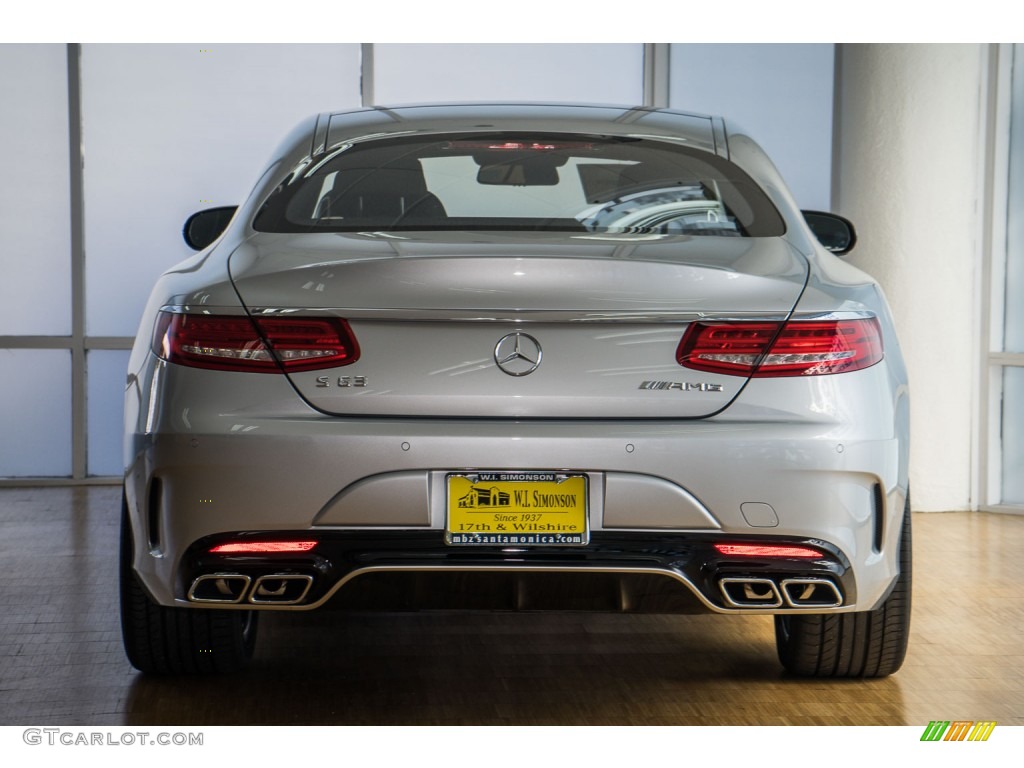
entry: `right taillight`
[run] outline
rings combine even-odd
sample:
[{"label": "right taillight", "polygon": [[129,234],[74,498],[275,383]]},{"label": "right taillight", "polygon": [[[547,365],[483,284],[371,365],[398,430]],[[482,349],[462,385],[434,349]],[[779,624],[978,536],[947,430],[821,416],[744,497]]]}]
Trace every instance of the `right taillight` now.
[{"label": "right taillight", "polygon": [[350,364],[359,358],[359,349],[348,323],[342,319],[286,316],[258,317],[192,314],[163,311],[158,318],[153,339],[153,350],[156,355],[169,362],[192,367],[243,372],[274,373],[322,369]]},{"label": "right taillight", "polygon": [[882,361],[883,351],[880,327],[876,318],[859,318],[846,320],[793,320],[784,325],[768,322],[698,322],[691,324],[677,348],[677,362],[684,367],[715,373],[752,377],[784,377],[831,374],[861,370]]}]

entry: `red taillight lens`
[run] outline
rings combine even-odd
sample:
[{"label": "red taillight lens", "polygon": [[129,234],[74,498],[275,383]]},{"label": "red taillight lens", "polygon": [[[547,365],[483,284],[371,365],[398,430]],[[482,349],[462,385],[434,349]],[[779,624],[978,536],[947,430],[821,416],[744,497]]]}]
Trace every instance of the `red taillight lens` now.
[{"label": "red taillight lens", "polygon": [[730,544],[715,544],[714,548],[723,555],[741,557],[818,558],[822,556],[820,552],[812,548],[786,545],[752,545]]},{"label": "red taillight lens", "polygon": [[317,541],[253,541],[249,542],[234,542],[218,545],[211,548],[209,552],[215,554],[254,554],[277,553],[298,553],[311,551],[316,545]]},{"label": "red taillight lens", "polygon": [[779,330],[779,324],[762,322],[692,323],[677,348],[677,362],[684,367],[716,373],[758,377],[781,377],[832,374],[859,370],[878,363],[884,356],[879,324],[875,317],[849,320],[809,321],[791,321]]},{"label": "red taillight lens", "polygon": [[154,333],[153,352],[169,362],[188,366],[220,370],[273,373],[321,369],[349,364],[358,359],[359,351],[355,338],[346,321],[334,318],[272,317],[251,319],[245,316],[223,316],[161,312]]}]

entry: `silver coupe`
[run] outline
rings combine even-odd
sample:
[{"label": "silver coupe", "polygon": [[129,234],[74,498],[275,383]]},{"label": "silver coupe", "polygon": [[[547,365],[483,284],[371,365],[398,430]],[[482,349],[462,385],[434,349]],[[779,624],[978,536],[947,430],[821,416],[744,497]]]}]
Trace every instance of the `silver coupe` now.
[{"label": "silver coupe", "polygon": [[314,116],[298,126],[276,151],[244,204],[198,212],[186,223],[185,238],[199,253],[161,275],[146,307],[128,371],[121,576],[123,638],[131,664],[150,674],[230,671],[252,656],[261,611],[306,611],[326,605],[349,610],[566,610],[773,615],[781,665],[795,675],[878,678],[902,665],[909,631],[911,567],[907,378],[886,300],[874,280],[840,258],[855,242],[852,224],[829,213],[800,211],[773,165],[751,137],[721,118],[650,108],[520,104],[455,104],[362,109]]}]

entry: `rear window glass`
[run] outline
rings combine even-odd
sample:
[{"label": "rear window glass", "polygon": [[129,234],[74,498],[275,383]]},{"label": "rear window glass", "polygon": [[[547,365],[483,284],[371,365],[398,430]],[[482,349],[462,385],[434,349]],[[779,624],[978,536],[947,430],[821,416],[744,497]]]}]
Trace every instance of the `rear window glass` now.
[{"label": "rear window glass", "polygon": [[778,236],[786,231],[782,218],[761,189],[739,168],[723,158],[658,140],[557,134],[453,134],[355,143],[339,147],[300,174],[294,174],[273,193],[256,217],[254,228],[266,232],[446,230],[515,230],[739,236]]}]

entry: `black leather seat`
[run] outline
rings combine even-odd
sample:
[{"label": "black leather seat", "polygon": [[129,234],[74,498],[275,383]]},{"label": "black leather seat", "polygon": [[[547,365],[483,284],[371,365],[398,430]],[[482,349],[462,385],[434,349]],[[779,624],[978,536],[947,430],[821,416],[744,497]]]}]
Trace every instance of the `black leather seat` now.
[{"label": "black leather seat", "polygon": [[346,224],[391,225],[436,223],[447,216],[444,206],[436,195],[428,191],[422,172],[418,166],[414,168],[389,167],[381,168],[352,168],[339,171],[336,177],[333,190],[321,200],[318,217],[342,218]]}]

